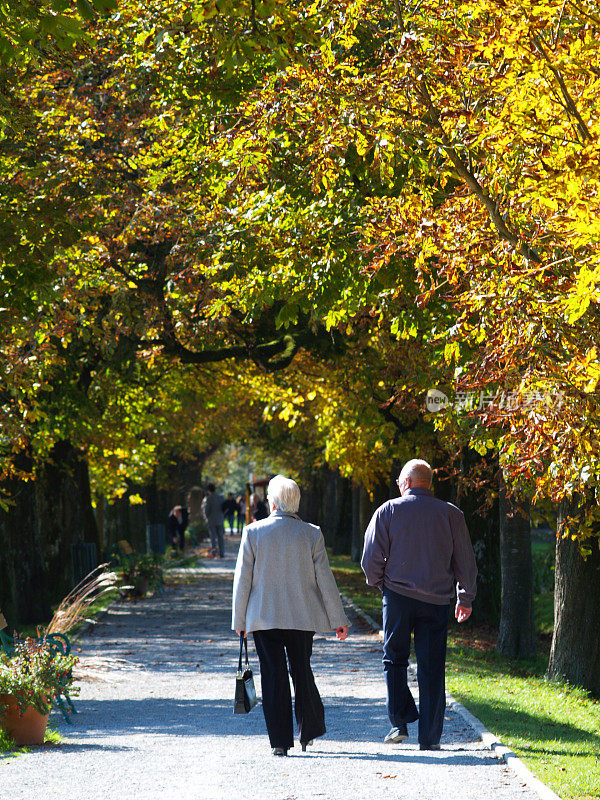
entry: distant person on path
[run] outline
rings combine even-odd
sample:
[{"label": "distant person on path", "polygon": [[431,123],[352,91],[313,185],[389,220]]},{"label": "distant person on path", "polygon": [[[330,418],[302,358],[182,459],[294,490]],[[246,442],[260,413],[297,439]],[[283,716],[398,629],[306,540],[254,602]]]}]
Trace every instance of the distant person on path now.
[{"label": "distant person on path", "polygon": [[169,534],[169,538],[174,549],[180,549],[183,553],[185,545],[185,533],[188,523],[189,517],[187,508],[177,505],[171,511],[168,518],[167,525]]},{"label": "distant person on path", "polygon": [[297,515],[301,491],[294,481],[278,474],[268,485],[268,497],[271,513],[267,518],[246,526],[242,537],[234,578],[232,628],[239,634],[252,632],[260,664],[263,710],[273,755],[285,756],[294,743],[292,708],[286,654],[295,694],[295,712],[302,749],[326,732],[323,706],[310,665],[314,633],[335,630],[339,640],[347,639],[349,623],[344,612],[336,583],[330,568],[320,527],[302,521]]},{"label": "distant person on path", "polygon": [[250,499],[251,501],[251,514],[254,521],[258,521],[269,516],[269,512],[267,504],[257,493],[253,493]]},{"label": "distant person on path", "polygon": [[229,534],[232,535],[235,533],[234,528],[237,505],[232,492],[227,492],[227,498],[224,500],[222,509],[226,520],[228,521],[229,529]]},{"label": "distant person on path", "polygon": [[246,506],[246,500],[243,495],[239,495],[237,499],[237,534],[241,535],[242,531],[245,524]]},{"label": "distant person on path", "polygon": [[[388,501],[377,509],[367,528],[361,565],[369,585],[376,586],[382,591],[384,635],[383,661],[387,687],[387,709],[392,728],[383,740],[387,743],[401,742],[408,738],[407,724],[419,719],[418,737],[421,750],[439,749],[445,711],[445,666],[448,620],[456,582],[457,598],[454,617],[461,623],[471,615],[471,604],[476,592],[477,569],[471,542],[462,512],[452,504],[436,499],[431,492],[432,470],[427,462],[414,458],[404,465],[398,480],[401,497]],[[419,693],[419,713],[407,683],[411,633],[414,637]]]},{"label": "distant person on path", "polygon": [[213,557],[224,558],[224,517],[222,508],[224,501],[222,495],[216,492],[216,488],[213,483],[209,483],[207,487],[207,495],[203,502],[203,511],[208,527],[211,543],[211,550]]},{"label": "distant person on path", "polygon": [[204,526],[204,520],[202,512],[204,493],[200,487],[195,486],[190,489],[187,499],[187,505],[189,512],[189,519],[188,530],[191,535],[193,547],[202,539],[202,533]]}]

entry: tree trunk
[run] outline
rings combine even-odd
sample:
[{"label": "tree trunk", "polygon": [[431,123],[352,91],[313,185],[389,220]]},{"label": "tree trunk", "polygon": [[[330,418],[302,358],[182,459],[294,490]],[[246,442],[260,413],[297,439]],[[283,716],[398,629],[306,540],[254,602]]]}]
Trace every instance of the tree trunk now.
[{"label": "tree trunk", "polygon": [[47,621],[50,616],[50,606],[45,586],[42,545],[39,534],[38,520],[36,514],[36,488],[33,482],[20,482],[12,481],[2,487],[10,494],[12,504],[7,511],[0,511],[0,606],[3,610],[11,635],[20,622],[38,622]]},{"label": "tree trunk", "polygon": [[122,496],[112,501],[106,503],[104,511],[104,536],[105,546],[108,552],[114,551],[116,543],[122,540],[126,540],[135,548],[131,535],[131,529],[129,511],[129,493],[125,492]]},{"label": "tree trunk", "polygon": [[399,491],[397,483],[403,464],[400,460],[394,459],[390,467],[389,480],[389,492],[386,500],[395,498],[399,496]]},{"label": "tree trunk", "polygon": [[361,560],[363,547],[364,547],[364,535],[373,513],[374,507],[370,499],[369,493],[361,486],[359,492],[358,515],[358,523],[360,535],[360,551],[356,560],[357,562]]},{"label": "tree trunk", "polygon": [[339,488],[339,511],[333,547],[333,554],[350,554],[351,550],[353,531],[352,508],[352,489],[350,479],[341,477],[338,472]]},{"label": "tree trunk", "polygon": [[323,485],[324,481],[323,476],[323,470],[321,469],[312,473],[308,483],[301,493],[299,512],[300,517],[304,520],[311,523],[322,527],[323,523],[322,507]]},{"label": "tree trunk", "polygon": [[165,523],[166,521],[161,515],[160,510],[156,474],[155,470],[151,481],[145,485],[142,492],[145,502],[146,520],[148,524],[152,524]]},{"label": "tree trunk", "polygon": [[100,559],[104,561],[104,554],[107,548],[106,546],[104,522],[104,518],[106,506],[106,497],[101,493],[96,491],[95,500],[95,515],[98,534],[99,552],[101,554]]},{"label": "tree trunk", "polygon": [[493,479],[499,468],[497,459],[487,459],[470,450],[465,450],[461,465],[463,478],[454,489],[452,501],[463,511],[472,542],[478,566],[477,595],[473,604],[473,621],[497,623],[499,619],[501,590],[498,501],[487,498],[484,486]]},{"label": "tree trunk", "polygon": [[352,535],[351,560],[357,563],[361,560],[364,542],[364,533],[370,520],[371,506],[368,494],[364,487],[359,485],[352,488]]},{"label": "tree trunk", "polygon": [[359,562],[361,557],[362,547],[362,532],[360,529],[360,517],[359,513],[360,503],[360,496],[361,486],[352,486],[352,531],[351,550],[350,554],[352,562]]},{"label": "tree trunk", "polygon": [[343,500],[343,489],[341,477],[337,471],[331,470],[326,465],[323,469],[321,500],[321,526],[324,538],[327,546],[334,547],[339,524],[341,508]]},{"label": "tree trunk", "polygon": [[20,623],[46,623],[51,615],[50,606],[63,598],[72,587],[72,568],[71,545],[83,542],[93,542],[98,546],[97,530],[91,502],[88,466],[68,441],[55,444],[49,461],[38,466],[35,482],[12,482],[6,487],[11,496],[12,504],[7,511],[0,511],[0,551],[2,555],[0,570],[0,602],[11,627]]},{"label": "tree trunk", "polygon": [[533,601],[533,577],[529,504],[507,493],[506,488],[503,484],[500,488],[499,502],[500,530],[501,599],[500,620],[497,648],[501,654],[510,658],[534,658],[536,650]]},{"label": "tree trunk", "polygon": [[[549,678],[564,680],[588,690],[596,697],[600,697],[600,612],[600,552],[598,540],[591,540],[592,552],[585,560],[581,555],[578,543],[567,537],[557,539],[555,575],[555,624],[548,669]],[[562,523],[569,511],[568,504],[563,504],[559,511],[559,535],[562,528]]]}]

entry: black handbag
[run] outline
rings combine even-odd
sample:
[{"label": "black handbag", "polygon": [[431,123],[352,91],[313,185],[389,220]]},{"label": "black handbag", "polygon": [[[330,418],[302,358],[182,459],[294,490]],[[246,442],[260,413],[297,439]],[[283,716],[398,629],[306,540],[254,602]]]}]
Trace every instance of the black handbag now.
[{"label": "black handbag", "polygon": [[[247,640],[242,632],[240,636],[240,647],[238,669],[236,679],[234,710],[235,714],[249,713],[252,708],[257,704],[257,699],[252,670],[250,669],[248,655]],[[245,664],[242,670],[242,651],[245,647]]]}]

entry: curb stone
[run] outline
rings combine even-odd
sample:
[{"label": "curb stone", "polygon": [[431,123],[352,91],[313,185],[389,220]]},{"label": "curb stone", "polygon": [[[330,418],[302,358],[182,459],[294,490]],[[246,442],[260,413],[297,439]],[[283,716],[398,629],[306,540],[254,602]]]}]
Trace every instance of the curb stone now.
[{"label": "curb stone", "polygon": [[[491,732],[486,728],[484,724],[453,697],[447,693],[447,706],[461,716],[466,723],[479,735],[484,745],[489,748],[500,761],[505,763],[532,789],[537,793],[542,800],[562,800],[559,796],[535,776],[521,760]],[[378,623],[345,595],[341,594],[342,601],[348,606],[383,639],[383,632],[380,628]],[[416,673],[416,664],[411,661],[410,666],[412,671]]]},{"label": "curb stone", "polygon": [[559,796],[537,778],[533,774],[520,759],[493,734],[485,727],[483,723],[450,695],[448,693],[447,698],[449,707],[460,715],[479,735],[486,746],[490,748],[500,761],[504,762],[531,788],[544,800],[562,800]]},{"label": "curb stone", "polygon": [[71,643],[76,643],[84,636],[91,632],[98,623],[106,616],[117,601],[117,599],[115,599],[92,620],[87,620],[79,627],[74,635],[69,637]]},{"label": "curb stone", "polygon": [[351,600],[347,595],[340,593],[343,604],[351,608],[373,631],[378,633],[381,638],[383,638],[383,632],[376,621]]}]

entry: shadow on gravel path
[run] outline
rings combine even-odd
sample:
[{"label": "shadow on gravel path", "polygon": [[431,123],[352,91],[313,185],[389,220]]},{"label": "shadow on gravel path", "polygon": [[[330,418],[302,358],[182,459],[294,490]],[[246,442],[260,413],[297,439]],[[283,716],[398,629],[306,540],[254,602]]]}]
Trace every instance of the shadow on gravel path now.
[{"label": "shadow on gravel path", "polygon": [[[340,800],[392,800],[404,795],[422,800],[476,800],[493,795],[494,800],[533,800],[536,796],[486,750],[470,728],[448,708],[441,751],[432,754],[418,751],[415,723],[409,727],[409,742],[389,747],[381,741],[389,727],[385,713],[385,690],[381,662],[381,644],[376,636],[358,631],[342,644],[331,635],[315,637],[313,667],[326,709],[327,734],[304,754],[297,746],[286,760],[271,757],[260,706],[248,715],[233,715],[232,710],[238,643],[230,628],[231,576],[205,575],[179,578],[160,595],[138,603],[118,603],[76,649],[81,649],[81,693],[71,727],[54,716],[50,724],[64,736],[62,747],[32,748],[31,752],[2,762],[0,769],[0,797],[15,800],[130,800]],[[258,674],[258,660],[250,641],[251,664]]]}]

